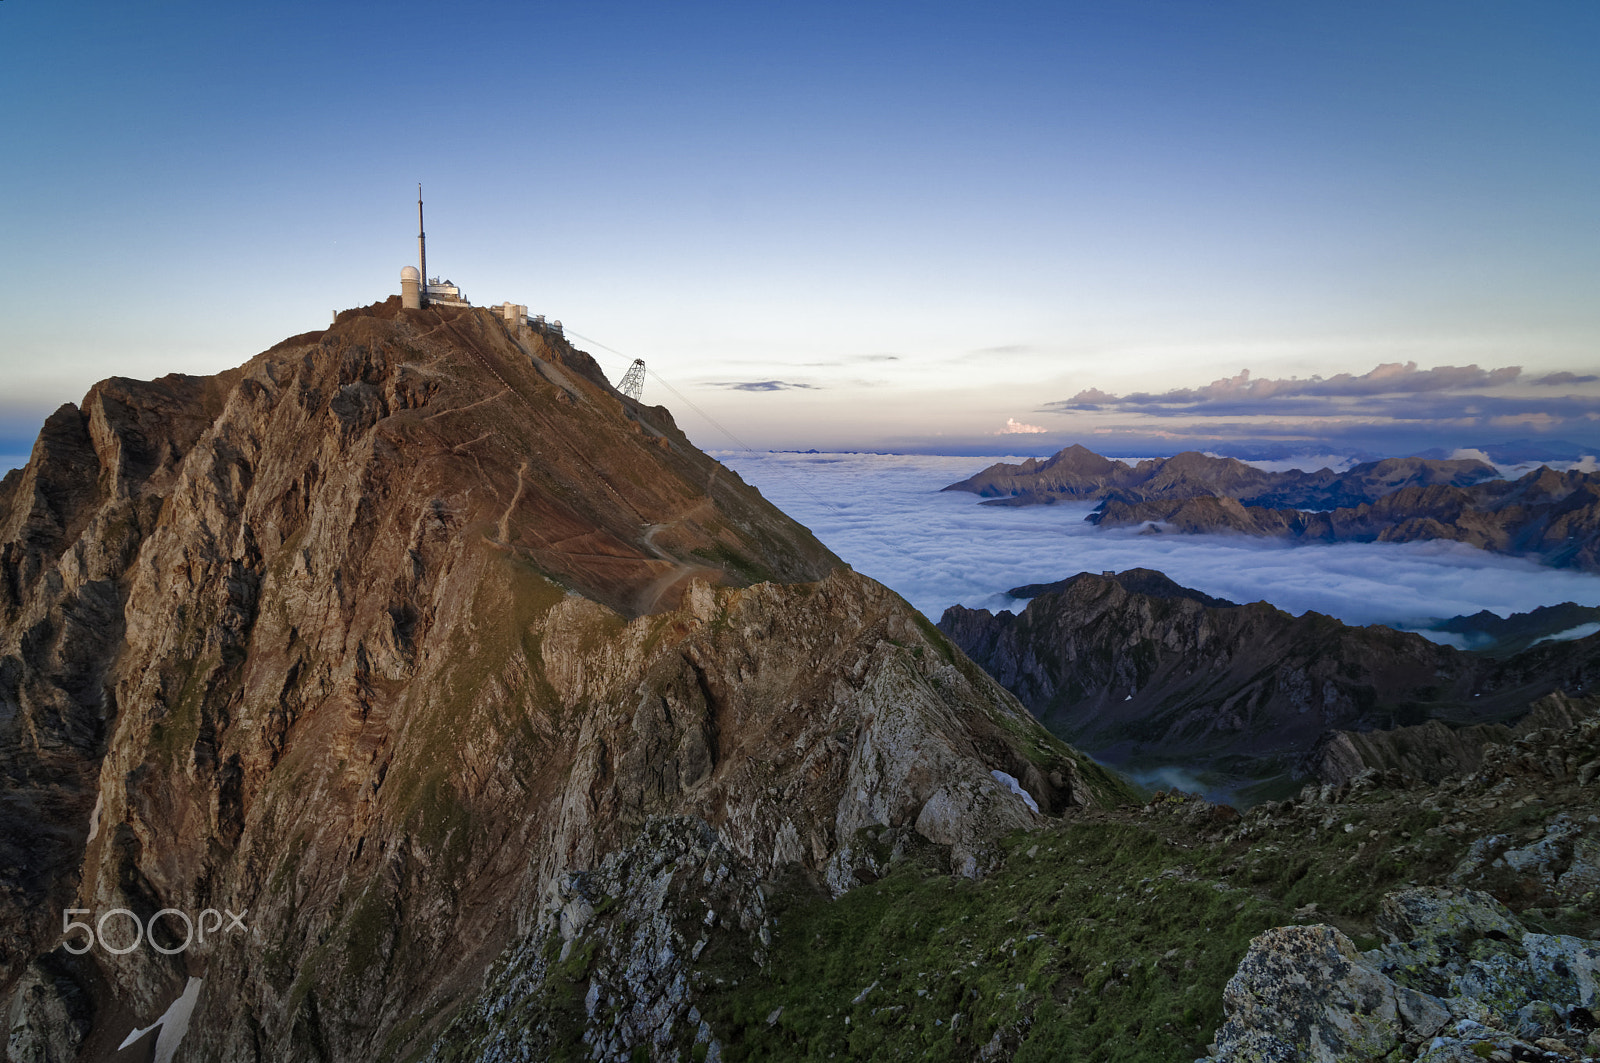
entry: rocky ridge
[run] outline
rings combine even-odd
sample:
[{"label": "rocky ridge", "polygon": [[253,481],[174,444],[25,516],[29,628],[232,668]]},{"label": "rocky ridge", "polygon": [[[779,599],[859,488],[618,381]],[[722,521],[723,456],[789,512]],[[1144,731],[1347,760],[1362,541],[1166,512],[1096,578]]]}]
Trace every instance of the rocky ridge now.
[{"label": "rocky ridge", "polygon": [[1366,732],[1421,725],[1431,718],[1457,725],[1514,721],[1526,714],[1531,703],[1554,690],[1581,692],[1600,679],[1600,638],[1540,645],[1500,661],[1482,658],[1384,627],[1354,627],[1313,612],[1294,617],[1265,603],[1211,606],[1197,593],[1176,593],[1143,570],[1107,575],[1083,573],[1062,582],[1017,590],[1038,592],[1019,614],[951,607],[940,620],[940,629],[1059,734],[1096,755],[1120,764],[1183,764],[1193,769],[1210,765],[1249,779],[1318,767],[1323,758],[1305,759],[1326,731]]},{"label": "rocky ridge", "polygon": [[[1289,800],[1264,803],[1243,813],[1169,790],[1138,804],[1080,809],[1001,840],[995,865],[982,879],[951,878],[946,856],[906,829],[859,831],[852,846],[877,868],[839,898],[820,883],[795,879],[762,881],[760,906],[711,892],[718,860],[667,844],[636,856],[637,877],[706,895],[689,906],[701,919],[665,925],[647,905],[606,904],[622,876],[580,889],[597,914],[586,921],[580,904],[569,952],[554,917],[542,953],[555,971],[540,987],[568,1001],[571,1029],[594,1031],[575,1058],[585,1058],[656,1008],[608,1010],[575,973],[587,969],[611,986],[638,942],[668,940],[675,957],[705,941],[697,996],[680,1008],[672,1036],[681,1058],[760,1059],[1193,1060],[1229,1021],[1226,988],[1262,936],[1346,939],[1356,955],[1384,948],[1385,897],[1416,889],[1454,897],[1474,890],[1505,906],[1525,932],[1496,989],[1522,998],[1507,1009],[1484,995],[1475,1019],[1510,1049],[1477,1037],[1484,1053],[1525,1051],[1511,1044],[1581,1034],[1584,1017],[1539,974],[1525,936],[1600,940],[1600,818],[1595,797],[1600,757],[1600,723],[1593,700],[1569,703],[1573,719],[1486,748],[1478,770],[1430,785],[1396,771],[1366,771],[1342,784],[1311,785]],[[1467,1013],[1469,991],[1410,979],[1452,974],[1447,963],[1422,957],[1374,966],[1383,979]],[[524,1021],[507,1010],[504,1028],[476,1027],[466,1045],[520,1044]],[[1235,1028],[1271,1036],[1286,1029],[1261,1007],[1247,1021],[1236,1007]],[[1462,976],[1506,942],[1463,943]],[[1457,1018],[1433,1036],[1473,1042]],[[1538,1019],[1543,1029],[1531,1041],[1516,1030],[1522,1019]],[[1299,1013],[1340,993],[1332,979]],[[1561,1010],[1516,1012],[1537,999]]]},{"label": "rocky ridge", "polygon": [[1573,726],[1581,714],[1578,703],[1558,692],[1535,701],[1527,713],[1513,724],[1479,724],[1451,727],[1435,719],[1416,726],[1361,732],[1338,730],[1323,733],[1303,762],[1307,774],[1324,783],[1340,784],[1368,771],[1395,772],[1432,784],[1454,776],[1470,775],[1481,767],[1485,748],[1509,744],[1536,732]]}]

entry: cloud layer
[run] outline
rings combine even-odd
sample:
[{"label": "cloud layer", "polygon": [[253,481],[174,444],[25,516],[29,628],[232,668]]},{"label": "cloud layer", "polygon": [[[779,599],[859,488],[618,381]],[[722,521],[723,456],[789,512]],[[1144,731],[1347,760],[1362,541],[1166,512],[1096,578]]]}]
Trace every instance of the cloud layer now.
[{"label": "cloud layer", "polygon": [[1405,624],[1488,609],[1502,615],[1564,601],[1600,605],[1600,577],[1553,569],[1451,543],[1291,545],[1239,536],[1141,535],[1132,530],[1097,528],[1082,521],[1090,506],[987,507],[970,494],[938,490],[986,465],[989,459],[899,455],[817,455],[748,453],[717,455],[858,570],[889,585],[932,619],[953,603],[993,609],[1021,609],[1004,591],[1022,583],[1053,581],[1081,571],[1121,570],[1141,566],[1159,569],[1184,585],[1240,602],[1264,600],[1296,614],[1312,608],[1352,623]]}]

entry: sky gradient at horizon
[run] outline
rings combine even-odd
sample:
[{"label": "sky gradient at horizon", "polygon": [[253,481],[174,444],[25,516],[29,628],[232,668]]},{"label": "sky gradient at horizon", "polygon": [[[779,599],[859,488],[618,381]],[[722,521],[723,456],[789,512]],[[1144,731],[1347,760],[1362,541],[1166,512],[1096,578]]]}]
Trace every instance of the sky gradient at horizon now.
[{"label": "sky gradient at horizon", "polygon": [[[9,98],[0,167],[0,261],[10,281],[0,335],[0,452],[27,449],[42,414],[105,376],[218,371],[327,320],[329,311],[385,298],[415,253],[413,188],[427,186],[431,270],[456,280],[479,305],[510,299],[649,365],[740,438],[758,447],[1052,448],[1109,427],[1111,440],[1292,437],[1299,428],[1353,447],[1472,446],[1531,435],[1600,442],[1600,392],[1591,380],[1540,390],[1534,379],[1600,368],[1600,69],[1600,9],[1581,3],[1272,4],[1268,3],[854,4],[771,10],[731,5],[292,4],[239,9],[182,2],[57,5],[15,0],[0,7],[0,83]],[[1442,407],[1395,394],[1384,409],[1418,413],[1398,429],[1375,409],[1333,411],[1343,423],[1204,411],[1069,408],[1085,390],[1121,397],[1203,387],[1249,369],[1256,379],[1368,374],[1381,363],[1524,368],[1519,382]],[[655,390],[703,446],[725,445],[693,412]],[[1555,392],[1574,401],[1539,421]],[[621,360],[590,347],[616,373]]]}]

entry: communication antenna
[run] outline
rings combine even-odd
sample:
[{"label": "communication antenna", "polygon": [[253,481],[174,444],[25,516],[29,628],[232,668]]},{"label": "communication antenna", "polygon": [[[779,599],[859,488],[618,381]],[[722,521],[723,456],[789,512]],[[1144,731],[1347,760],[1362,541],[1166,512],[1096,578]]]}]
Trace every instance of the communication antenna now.
[{"label": "communication antenna", "polygon": [[422,187],[419,182],[418,189],[419,243],[419,267],[421,272],[420,295],[420,305],[425,307],[428,303],[428,276],[426,268],[425,243],[425,232],[423,222],[423,210]]},{"label": "communication antenna", "polygon": [[618,389],[626,396],[636,401],[642,402],[642,394],[646,370],[645,363],[642,359],[635,359],[623,378]]}]

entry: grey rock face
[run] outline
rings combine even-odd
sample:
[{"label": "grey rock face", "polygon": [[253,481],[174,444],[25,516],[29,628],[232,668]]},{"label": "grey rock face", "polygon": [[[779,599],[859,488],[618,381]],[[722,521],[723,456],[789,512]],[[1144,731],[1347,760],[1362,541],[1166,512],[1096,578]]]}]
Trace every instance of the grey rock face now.
[{"label": "grey rock face", "polygon": [[[610,855],[593,871],[572,873],[550,887],[539,928],[509,950],[479,998],[456,1020],[427,1058],[434,1063],[465,1059],[493,1063],[549,1058],[555,1045],[580,1038],[593,1060],[623,1063],[642,1051],[651,1058],[688,1058],[698,1044],[721,1053],[715,1033],[694,1005],[704,981],[697,964],[708,951],[741,950],[758,964],[764,960],[770,928],[763,894],[750,869],[703,821],[689,816],[651,820],[634,843]],[[582,999],[581,1012],[570,1003]]]},{"label": "grey rock face", "polygon": [[1275,928],[1256,938],[1223,995],[1227,1017],[1212,1047],[1211,1063],[1311,1060],[1326,1063],[1383,1058],[1416,1058],[1436,1061],[1493,1058],[1579,1058],[1595,1025],[1594,1007],[1600,966],[1600,942],[1528,932],[1510,911],[1487,894],[1466,890],[1421,887],[1386,896],[1377,926],[1389,939],[1387,946],[1362,954],[1340,931],[1325,925]]},{"label": "grey rock face", "polygon": [[61,969],[64,956],[58,953],[41,958],[29,966],[14,990],[7,1020],[8,1036],[5,1059],[9,1063],[70,1063],[78,1058],[79,1051],[92,1027],[93,1003],[75,981]]},{"label": "grey rock face", "polygon": [[1354,1056],[1366,1058],[1383,1056],[1397,1045],[1407,1030],[1419,1040],[1438,1030],[1448,1013],[1437,1001],[1412,992],[1400,1003],[1406,992],[1357,951],[1348,938],[1330,926],[1276,927],[1255,940],[1223,996],[1228,1018],[1216,1037],[1216,1058],[1229,1061],[1280,1060],[1311,1060],[1326,1063]]}]

